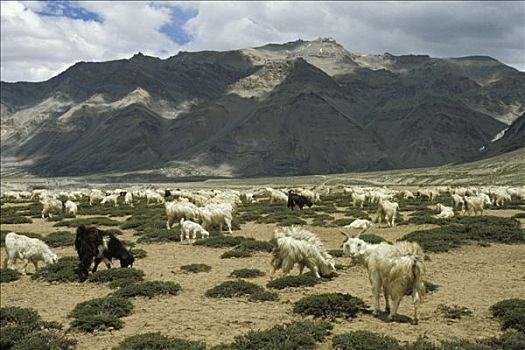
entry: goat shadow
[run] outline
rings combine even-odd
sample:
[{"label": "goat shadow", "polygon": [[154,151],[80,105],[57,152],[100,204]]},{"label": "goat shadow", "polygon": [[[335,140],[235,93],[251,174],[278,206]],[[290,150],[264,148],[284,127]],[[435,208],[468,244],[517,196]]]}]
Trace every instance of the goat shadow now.
[{"label": "goat shadow", "polygon": [[392,322],[403,323],[414,324],[414,322],[412,318],[408,316],[397,314],[391,319],[393,320],[388,320],[388,317],[389,313],[383,311],[378,314],[379,315],[373,316],[387,323]]}]

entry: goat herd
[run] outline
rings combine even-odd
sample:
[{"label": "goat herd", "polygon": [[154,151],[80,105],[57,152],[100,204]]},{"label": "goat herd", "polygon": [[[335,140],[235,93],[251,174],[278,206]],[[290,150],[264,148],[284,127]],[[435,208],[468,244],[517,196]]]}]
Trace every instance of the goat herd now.
[{"label": "goat herd", "polygon": [[[88,197],[90,206],[123,205],[133,207],[137,200],[145,200],[148,205],[164,204],[166,214],[166,226],[168,230],[178,223],[181,231],[180,240],[192,243],[210,236],[210,228],[216,225],[232,234],[232,220],[240,203],[248,206],[264,198],[271,203],[281,203],[291,210],[321,204],[323,196],[331,192],[343,197],[356,208],[363,208],[365,202],[377,206],[375,220],[357,219],[344,228],[361,230],[355,238],[343,231],[344,239],[342,246],[343,253],[367,269],[372,289],[374,313],[379,313],[380,294],[383,293],[389,319],[395,316],[400,302],[406,291],[410,291],[414,308],[414,324],[418,321],[417,305],[425,292],[425,269],[423,249],[415,242],[369,244],[358,237],[376,224],[380,227],[384,221],[389,228],[395,226],[400,204],[393,201],[395,197],[406,199],[421,197],[433,203],[438,196],[451,196],[453,207],[436,202],[433,207],[441,212],[435,218],[450,218],[457,214],[482,215],[486,205],[500,206],[513,199],[525,200],[525,187],[448,187],[422,188],[414,192],[375,187],[323,187],[313,189],[284,189],[264,188],[247,191],[227,190],[117,189],[105,192],[99,189],[64,191],[60,192],[48,190],[18,191],[5,191],[1,197],[8,201],[32,199],[42,202],[42,218],[49,218],[65,212],[76,216],[79,212],[79,198]],[[298,264],[300,275],[307,266],[318,279],[335,271],[335,260],[326,250],[317,235],[300,226],[291,226],[275,229],[270,241],[273,247],[271,258],[272,277],[278,269],[285,276]],[[118,238],[97,228],[81,225],[76,228],[75,248],[79,258],[79,280],[84,281],[92,264],[94,273],[102,260],[110,269],[113,259],[119,259],[121,267],[133,266],[134,260],[133,254]],[[10,232],[5,237],[6,256],[3,267],[14,269],[16,260],[21,259],[24,263],[22,271],[25,275],[27,264],[32,262],[37,270],[39,260],[49,264],[56,263],[58,257],[43,241]],[[66,202],[57,199],[66,197]]]}]

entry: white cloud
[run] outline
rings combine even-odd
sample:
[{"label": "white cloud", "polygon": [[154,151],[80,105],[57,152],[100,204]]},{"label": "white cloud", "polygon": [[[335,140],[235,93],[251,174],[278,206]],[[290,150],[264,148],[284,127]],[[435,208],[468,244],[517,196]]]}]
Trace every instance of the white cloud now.
[{"label": "white cloud", "polygon": [[[176,54],[180,50],[227,50],[262,45],[270,42],[281,43],[301,38],[307,40],[322,36],[333,37],[350,51],[361,53],[424,54],[439,57],[454,57],[470,55],[489,55],[521,70],[525,70],[525,2],[212,2],[103,2],[86,1],[70,3],[97,14],[103,19],[102,23],[54,16],[40,16],[35,12],[42,10],[43,2],[1,2],[1,74],[4,81],[28,80],[35,81],[48,79],[78,61],[95,61],[127,58],[138,51],[160,57]],[[199,10],[197,16],[189,20],[184,27],[193,38],[188,44],[180,46],[159,31],[163,25],[170,23],[170,6]]]}]

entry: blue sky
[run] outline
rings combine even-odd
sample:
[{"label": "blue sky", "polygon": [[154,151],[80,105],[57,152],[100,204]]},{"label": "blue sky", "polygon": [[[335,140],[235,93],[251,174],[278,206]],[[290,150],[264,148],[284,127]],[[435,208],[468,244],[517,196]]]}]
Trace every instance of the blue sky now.
[{"label": "blue sky", "polygon": [[230,2],[112,1],[1,1],[1,81],[42,81],[52,77],[79,61],[101,61],[128,58],[139,51],[147,55],[165,58],[175,55],[180,51],[215,50],[230,50],[263,45],[267,43],[282,43],[299,39],[310,40],[319,37],[333,37],[349,51],[362,54],[426,54],[436,57],[460,57],[474,55],[491,56],[521,71],[525,70],[525,1],[440,1],[306,2],[266,1],[248,2],[236,1]]}]

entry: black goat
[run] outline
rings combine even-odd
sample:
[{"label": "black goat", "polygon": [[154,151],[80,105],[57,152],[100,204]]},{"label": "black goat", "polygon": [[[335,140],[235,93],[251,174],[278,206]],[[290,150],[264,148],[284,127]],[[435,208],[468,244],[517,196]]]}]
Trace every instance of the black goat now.
[{"label": "black goat", "polygon": [[313,204],[309,199],[301,195],[294,193],[291,189],[288,193],[288,202],[287,207],[293,210],[296,204],[301,210],[306,204],[310,209]]},{"label": "black goat", "polygon": [[112,266],[111,262],[112,258],[120,259],[121,267],[131,267],[134,261],[133,255],[113,234],[105,235],[104,232],[94,227],[87,228],[83,224],[77,228],[75,243],[75,247],[80,260],[79,275],[81,283],[87,279],[89,268],[94,259],[95,263],[92,272],[96,272],[99,264],[103,259],[108,269]]}]

